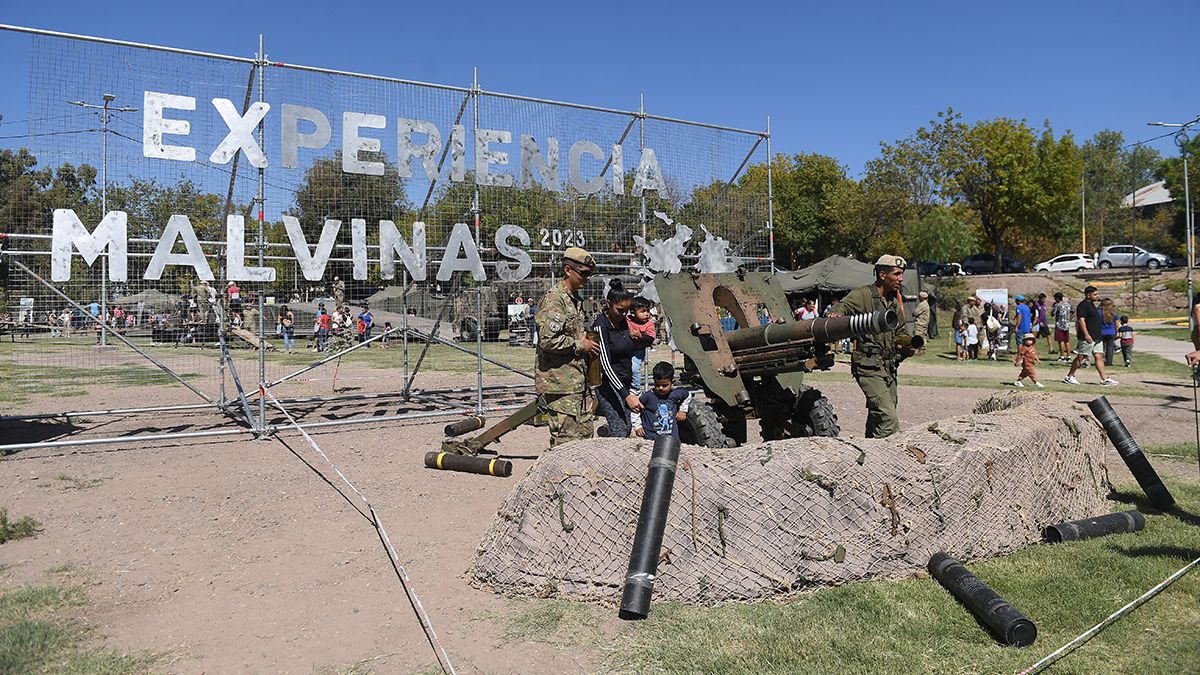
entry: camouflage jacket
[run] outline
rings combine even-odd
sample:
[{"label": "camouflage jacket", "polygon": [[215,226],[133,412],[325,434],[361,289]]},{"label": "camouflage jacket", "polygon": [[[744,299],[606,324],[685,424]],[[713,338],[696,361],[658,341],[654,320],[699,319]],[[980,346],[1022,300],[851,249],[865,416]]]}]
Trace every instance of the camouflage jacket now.
[{"label": "camouflage jacket", "polygon": [[[898,336],[908,335],[907,327],[902,317],[899,328],[895,331],[881,333],[860,338],[852,355],[852,369],[857,373],[894,375],[903,357],[896,351],[895,341]],[[832,310],[844,316],[880,311],[891,309],[901,312],[897,297],[881,297],[879,287],[873,284],[851,290]]]},{"label": "camouflage jacket", "polygon": [[581,298],[567,287],[565,281],[560,281],[545,294],[539,302],[535,319],[538,335],[535,381],[535,389],[538,394],[583,394],[586,390],[586,369],[582,346],[585,324]]}]

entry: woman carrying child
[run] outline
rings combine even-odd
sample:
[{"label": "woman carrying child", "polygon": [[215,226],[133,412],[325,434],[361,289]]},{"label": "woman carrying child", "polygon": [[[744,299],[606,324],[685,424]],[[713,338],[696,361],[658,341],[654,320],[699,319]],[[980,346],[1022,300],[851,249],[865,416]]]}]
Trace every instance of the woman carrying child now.
[{"label": "woman carrying child", "polygon": [[632,380],[632,358],[634,347],[627,318],[633,296],[618,279],[612,279],[601,312],[592,323],[592,328],[600,333],[600,355],[602,382],[597,389],[597,412],[606,418],[609,437],[628,437],[631,431],[630,412],[641,412],[642,406],[638,394],[631,390]]}]

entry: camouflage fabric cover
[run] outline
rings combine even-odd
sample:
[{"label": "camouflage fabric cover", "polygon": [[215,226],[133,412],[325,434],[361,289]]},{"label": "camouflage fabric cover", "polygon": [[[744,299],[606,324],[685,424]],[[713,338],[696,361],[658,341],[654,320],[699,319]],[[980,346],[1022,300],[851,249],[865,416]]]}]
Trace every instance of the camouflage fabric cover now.
[{"label": "camouflage fabric cover", "polygon": [[[776,599],[811,589],[858,580],[903,577],[922,571],[932,553],[943,549],[963,561],[1007,554],[1038,541],[1045,525],[1104,514],[1108,490],[1104,433],[1086,408],[1046,395],[1006,393],[979,400],[974,413],[912,428],[886,439],[795,438],[725,451],[685,445],[681,453],[654,591],[655,600],[706,603]],[[482,541],[468,578],[476,585],[506,593],[615,602],[619,598],[640,507],[651,444],[642,440],[609,438],[572,442],[539,459],[505,502]]]},{"label": "camouflage fabric cover", "polygon": [[560,281],[545,294],[539,302],[535,319],[538,331],[538,338],[535,380],[535,391],[540,394],[583,394],[586,389],[585,380],[585,360],[580,350],[585,326],[581,299],[567,287],[565,281]]}]

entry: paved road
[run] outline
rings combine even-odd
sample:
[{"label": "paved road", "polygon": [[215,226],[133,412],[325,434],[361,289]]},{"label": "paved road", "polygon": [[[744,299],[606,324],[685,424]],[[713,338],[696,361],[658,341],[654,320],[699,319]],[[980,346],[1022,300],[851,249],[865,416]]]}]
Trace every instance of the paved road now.
[{"label": "paved road", "polygon": [[[1152,353],[1181,364],[1185,362],[1185,355],[1194,350],[1190,342],[1168,338],[1160,336],[1142,333],[1138,332],[1135,342],[1135,355],[1138,351]],[[1165,327],[1171,325],[1166,323],[1152,323],[1148,322],[1139,324],[1135,327],[1135,331],[1147,328]]]}]

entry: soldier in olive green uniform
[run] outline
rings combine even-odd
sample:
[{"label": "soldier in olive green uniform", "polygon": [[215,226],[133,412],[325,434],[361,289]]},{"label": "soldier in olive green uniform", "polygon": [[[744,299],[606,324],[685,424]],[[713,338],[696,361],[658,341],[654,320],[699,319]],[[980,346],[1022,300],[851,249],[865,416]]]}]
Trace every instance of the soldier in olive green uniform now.
[{"label": "soldier in olive green uniform", "polygon": [[[852,356],[852,372],[866,398],[867,410],[866,437],[883,438],[899,431],[897,380],[897,371],[900,361],[914,354],[913,350],[899,348],[896,344],[896,337],[908,335],[905,321],[901,318],[900,326],[894,331],[859,338]],[[876,283],[851,290],[831,311],[830,316],[852,315],[892,309],[903,315],[899,291],[906,263],[899,256],[885,255],[879,258],[875,266]]]},{"label": "soldier in olive green uniform", "polygon": [[535,319],[538,335],[535,382],[535,389],[548,416],[551,435],[551,447],[573,440],[590,438],[593,434],[593,402],[586,383],[586,356],[598,354],[599,344],[586,337],[582,300],[578,294],[595,266],[594,260],[583,248],[571,247],[563,253],[563,279],[546,293],[539,302]]},{"label": "soldier in olive green uniform", "polygon": [[931,312],[928,298],[929,294],[924,291],[919,292],[919,300],[913,312],[914,324],[914,331],[915,335],[925,338],[929,338],[929,325],[931,316]]}]

